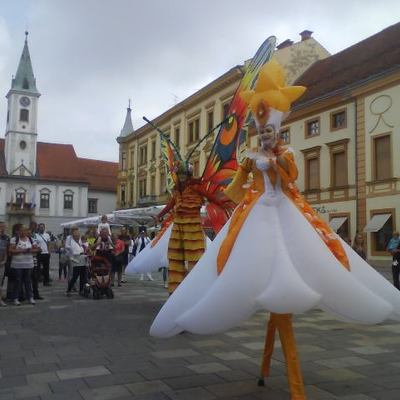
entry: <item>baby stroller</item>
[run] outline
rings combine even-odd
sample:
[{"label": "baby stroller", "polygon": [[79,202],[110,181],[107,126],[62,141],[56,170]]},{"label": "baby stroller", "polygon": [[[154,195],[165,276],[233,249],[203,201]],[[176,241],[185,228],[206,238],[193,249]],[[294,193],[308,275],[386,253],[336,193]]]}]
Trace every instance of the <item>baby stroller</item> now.
[{"label": "baby stroller", "polygon": [[99,299],[105,295],[109,299],[114,298],[114,294],[111,285],[112,281],[111,278],[111,274],[112,270],[110,261],[105,257],[100,255],[97,255],[91,258],[89,272],[90,270],[89,284],[85,289],[85,293],[86,297],[89,297],[91,289],[93,299]]}]

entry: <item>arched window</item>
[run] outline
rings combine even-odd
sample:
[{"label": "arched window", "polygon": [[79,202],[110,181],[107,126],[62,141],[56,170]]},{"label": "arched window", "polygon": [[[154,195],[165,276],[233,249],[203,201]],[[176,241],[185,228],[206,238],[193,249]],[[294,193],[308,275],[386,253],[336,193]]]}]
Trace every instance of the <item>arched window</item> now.
[{"label": "arched window", "polygon": [[17,205],[22,207],[25,204],[26,200],[26,191],[23,187],[16,189],[16,193],[15,197],[16,201],[15,202]]},{"label": "arched window", "polygon": [[44,188],[40,190],[40,208],[43,209],[49,209],[50,201],[50,190],[46,188]]},{"label": "arched window", "polygon": [[73,195],[74,195],[72,191],[70,190],[66,190],[64,193],[64,207],[62,207],[66,210],[72,210],[73,208]]}]

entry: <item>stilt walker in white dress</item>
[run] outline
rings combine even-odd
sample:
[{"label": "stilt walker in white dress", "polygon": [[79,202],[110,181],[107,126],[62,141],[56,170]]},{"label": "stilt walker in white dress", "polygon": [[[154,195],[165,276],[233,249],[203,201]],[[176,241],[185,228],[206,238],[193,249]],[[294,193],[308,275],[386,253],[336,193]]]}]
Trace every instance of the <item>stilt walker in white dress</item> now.
[{"label": "stilt walker in white dress", "polygon": [[306,399],[295,343],[292,324],[292,314],[304,312],[313,308],[320,308],[345,321],[369,324],[378,323],[388,318],[400,320],[400,293],[390,283],[372,268],[335,234],[307,203],[296,188],[297,170],[293,152],[283,146],[279,138],[281,122],[291,105],[305,91],[304,87],[286,86],[283,69],[273,60],[262,68],[255,90],[243,93],[242,98],[250,106],[260,140],[260,147],[256,153],[250,153],[240,166],[233,181],[224,193],[238,204],[232,216],[199,261],[196,267],[163,306],[152,325],[150,332],[153,336],[168,337],[186,331],[202,334],[222,332],[238,325],[262,308],[270,312],[260,383],[268,376],[276,329],[279,334],[287,365],[287,371],[292,400],[302,400]]}]

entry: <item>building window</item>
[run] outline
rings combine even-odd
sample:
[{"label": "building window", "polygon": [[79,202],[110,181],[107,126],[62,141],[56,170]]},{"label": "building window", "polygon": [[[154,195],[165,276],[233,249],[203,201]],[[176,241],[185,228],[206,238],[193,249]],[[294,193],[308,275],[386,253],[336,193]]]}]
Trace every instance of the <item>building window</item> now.
[{"label": "building window", "polygon": [[377,255],[387,255],[386,249],[395,228],[394,225],[394,210],[372,210],[371,213],[371,217],[378,215],[390,214],[390,215],[380,229],[375,232],[372,232],[371,235],[372,254]]},{"label": "building window", "polygon": [[347,156],[345,151],[340,152],[336,152],[332,154],[332,187],[340,187],[347,186],[348,182],[347,165]]},{"label": "building window", "polygon": [[330,130],[333,131],[346,128],[347,126],[346,109],[334,112],[333,111],[330,115]]},{"label": "building window", "polygon": [[304,155],[305,185],[305,191],[309,191],[316,190],[320,189],[320,153],[321,147],[319,146],[307,149],[303,150],[302,151]]},{"label": "building window", "polygon": [[40,193],[40,208],[43,209],[49,209],[49,205],[50,195],[49,193]]},{"label": "building window", "polygon": [[175,144],[179,149],[180,143],[180,129],[181,128],[177,127],[175,129],[175,136],[174,141],[175,139]]},{"label": "building window", "polygon": [[146,145],[139,148],[139,161],[140,165],[143,165],[147,163],[147,145]]},{"label": "building window", "polygon": [[133,179],[130,183],[129,192],[130,203],[132,204],[134,201],[134,182]]},{"label": "building window", "polygon": [[26,200],[26,192],[17,192],[16,195],[16,202],[17,206],[23,206],[25,204]]},{"label": "building window", "polygon": [[156,158],[156,142],[154,139],[151,143],[151,159],[153,162]]},{"label": "building window", "polygon": [[29,122],[29,110],[25,109],[20,109],[20,121],[25,122]]},{"label": "building window", "polygon": [[146,196],[147,189],[146,186],[146,178],[139,180],[139,197],[141,198]]},{"label": "building window", "polygon": [[344,187],[348,185],[348,166],[347,145],[350,139],[343,139],[343,140],[327,143],[330,153],[330,168],[331,172],[330,177],[330,186],[333,188],[337,188]]},{"label": "building window", "polygon": [[228,115],[230,106],[230,102],[228,102],[224,104],[223,107],[223,119],[225,119]]},{"label": "building window", "polygon": [[392,178],[391,157],[391,145],[390,134],[385,136],[380,136],[373,139],[373,146],[374,154],[373,158],[374,168],[373,167],[375,180],[383,180]]},{"label": "building window", "polygon": [[151,183],[150,193],[153,197],[155,195],[156,191],[156,179],[155,175],[153,175],[151,176],[151,180],[150,184]]},{"label": "building window", "polygon": [[130,168],[133,169],[134,169],[135,153],[134,149],[133,151],[132,149],[130,152]]},{"label": "building window", "polygon": [[188,126],[189,134],[189,145],[198,141],[200,136],[200,119],[198,118],[194,120],[189,122]]},{"label": "building window", "polygon": [[71,193],[64,193],[64,207],[62,207],[66,210],[72,210],[73,208],[73,194]]},{"label": "building window", "polygon": [[280,137],[284,144],[286,145],[290,144],[290,129],[288,128],[283,128],[280,132]]},{"label": "building window", "polygon": [[305,137],[308,138],[312,137],[317,136],[320,134],[320,119],[318,118],[311,120],[305,122],[305,128],[306,126],[305,133]]},{"label": "building window", "polygon": [[98,212],[98,199],[88,198],[88,213],[95,214],[99,213]]},{"label": "building window", "polygon": [[121,185],[120,188],[120,200],[121,206],[124,206],[126,201],[126,189],[125,185]]},{"label": "building window", "polygon": [[126,152],[121,152],[121,163],[120,161],[121,170],[126,170]]},{"label": "building window", "polygon": [[160,195],[162,195],[166,193],[167,192],[166,185],[166,174],[164,170],[160,172]]},{"label": "building window", "polygon": [[307,159],[306,168],[306,190],[314,190],[319,189],[320,185],[319,184],[320,177],[319,176],[319,158],[309,158],[311,159]]},{"label": "building window", "polygon": [[214,113],[213,111],[209,111],[207,114],[207,133],[211,131],[213,129],[214,125]]}]

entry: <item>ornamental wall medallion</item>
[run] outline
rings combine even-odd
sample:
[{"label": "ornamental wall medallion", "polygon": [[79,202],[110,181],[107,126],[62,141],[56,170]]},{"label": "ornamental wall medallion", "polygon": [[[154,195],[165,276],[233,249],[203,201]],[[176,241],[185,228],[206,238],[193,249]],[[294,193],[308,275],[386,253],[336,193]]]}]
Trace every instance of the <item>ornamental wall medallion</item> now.
[{"label": "ornamental wall medallion", "polygon": [[370,112],[377,117],[377,120],[374,127],[368,132],[371,133],[378,127],[380,121],[382,121],[386,126],[390,128],[394,128],[394,126],[386,121],[384,115],[392,106],[393,102],[391,97],[388,95],[379,95],[370,103],[369,108]]}]

